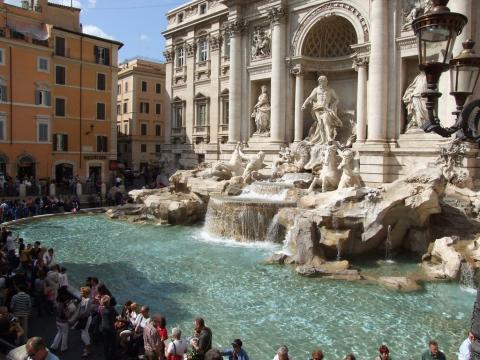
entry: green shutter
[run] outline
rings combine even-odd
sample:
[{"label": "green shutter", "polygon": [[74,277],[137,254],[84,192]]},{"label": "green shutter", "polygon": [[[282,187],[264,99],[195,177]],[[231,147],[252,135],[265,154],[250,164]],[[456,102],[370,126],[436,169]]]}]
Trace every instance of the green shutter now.
[{"label": "green shutter", "polygon": [[41,91],[37,90],[35,92],[35,103],[36,105],[40,105],[41,101],[40,97],[41,95],[40,96],[40,92]]}]

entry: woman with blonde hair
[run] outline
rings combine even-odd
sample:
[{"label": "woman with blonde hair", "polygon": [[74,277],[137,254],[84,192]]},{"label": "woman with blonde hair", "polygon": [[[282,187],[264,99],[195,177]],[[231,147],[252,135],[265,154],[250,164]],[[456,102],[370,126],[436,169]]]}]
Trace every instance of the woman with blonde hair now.
[{"label": "woman with blonde hair", "polygon": [[88,357],[91,353],[91,343],[90,339],[89,330],[92,319],[93,302],[90,296],[90,287],[81,287],[80,290],[81,300],[79,306],[78,304],[77,312],[74,318],[74,329],[81,329],[81,338],[83,343],[85,347],[82,354],[82,357]]}]

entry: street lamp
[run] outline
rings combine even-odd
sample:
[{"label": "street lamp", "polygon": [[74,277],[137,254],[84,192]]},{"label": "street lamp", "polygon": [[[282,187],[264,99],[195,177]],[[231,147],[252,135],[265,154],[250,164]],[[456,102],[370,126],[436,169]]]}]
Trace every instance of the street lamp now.
[{"label": "street lamp", "polygon": [[[426,100],[426,105],[428,120],[423,127],[425,132],[434,132],[444,137],[449,137],[456,132],[461,139],[480,143],[480,134],[478,134],[478,125],[480,117],[474,110],[480,106],[480,100],[476,100],[470,103],[464,108],[467,98],[472,95],[480,74],[480,59],[473,50],[474,43],[471,39],[463,44],[464,50],[456,57],[452,59],[452,51],[456,38],[468,21],[467,17],[461,14],[451,12],[447,5],[449,0],[432,0],[432,10],[417,18],[412,23],[413,30],[417,38],[418,45],[419,67],[426,75],[427,89],[422,95]],[[454,114],[457,118],[455,124],[451,127],[446,128],[441,126],[440,121],[435,110],[439,98],[442,94],[438,90],[438,84],[441,74],[450,68],[452,84],[451,94],[455,97],[457,108]],[[473,113],[475,119],[470,119]]]}]

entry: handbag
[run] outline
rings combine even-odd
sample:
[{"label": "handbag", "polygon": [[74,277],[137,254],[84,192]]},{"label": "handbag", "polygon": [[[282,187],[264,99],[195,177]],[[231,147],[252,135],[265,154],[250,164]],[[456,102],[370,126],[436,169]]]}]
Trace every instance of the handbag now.
[{"label": "handbag", "polygon": [[174,350],[174,354],[170,354],[168,355],[167,360],[183,360],[183,356],[181,355],[177,355],[176,352],[176,347],[174,341],[172,343]]}]

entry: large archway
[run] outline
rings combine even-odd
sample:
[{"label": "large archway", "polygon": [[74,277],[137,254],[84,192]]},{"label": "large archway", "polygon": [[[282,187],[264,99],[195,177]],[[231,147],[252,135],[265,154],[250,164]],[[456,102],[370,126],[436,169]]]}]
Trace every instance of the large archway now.
[{"label": "large archway", "polygon": [[31,178],[35,178],[36,174],[36,163],[35,159],[32,155],[24,154],[25,155],[20,155],[17,160],[17,175],[19,179]]}]

